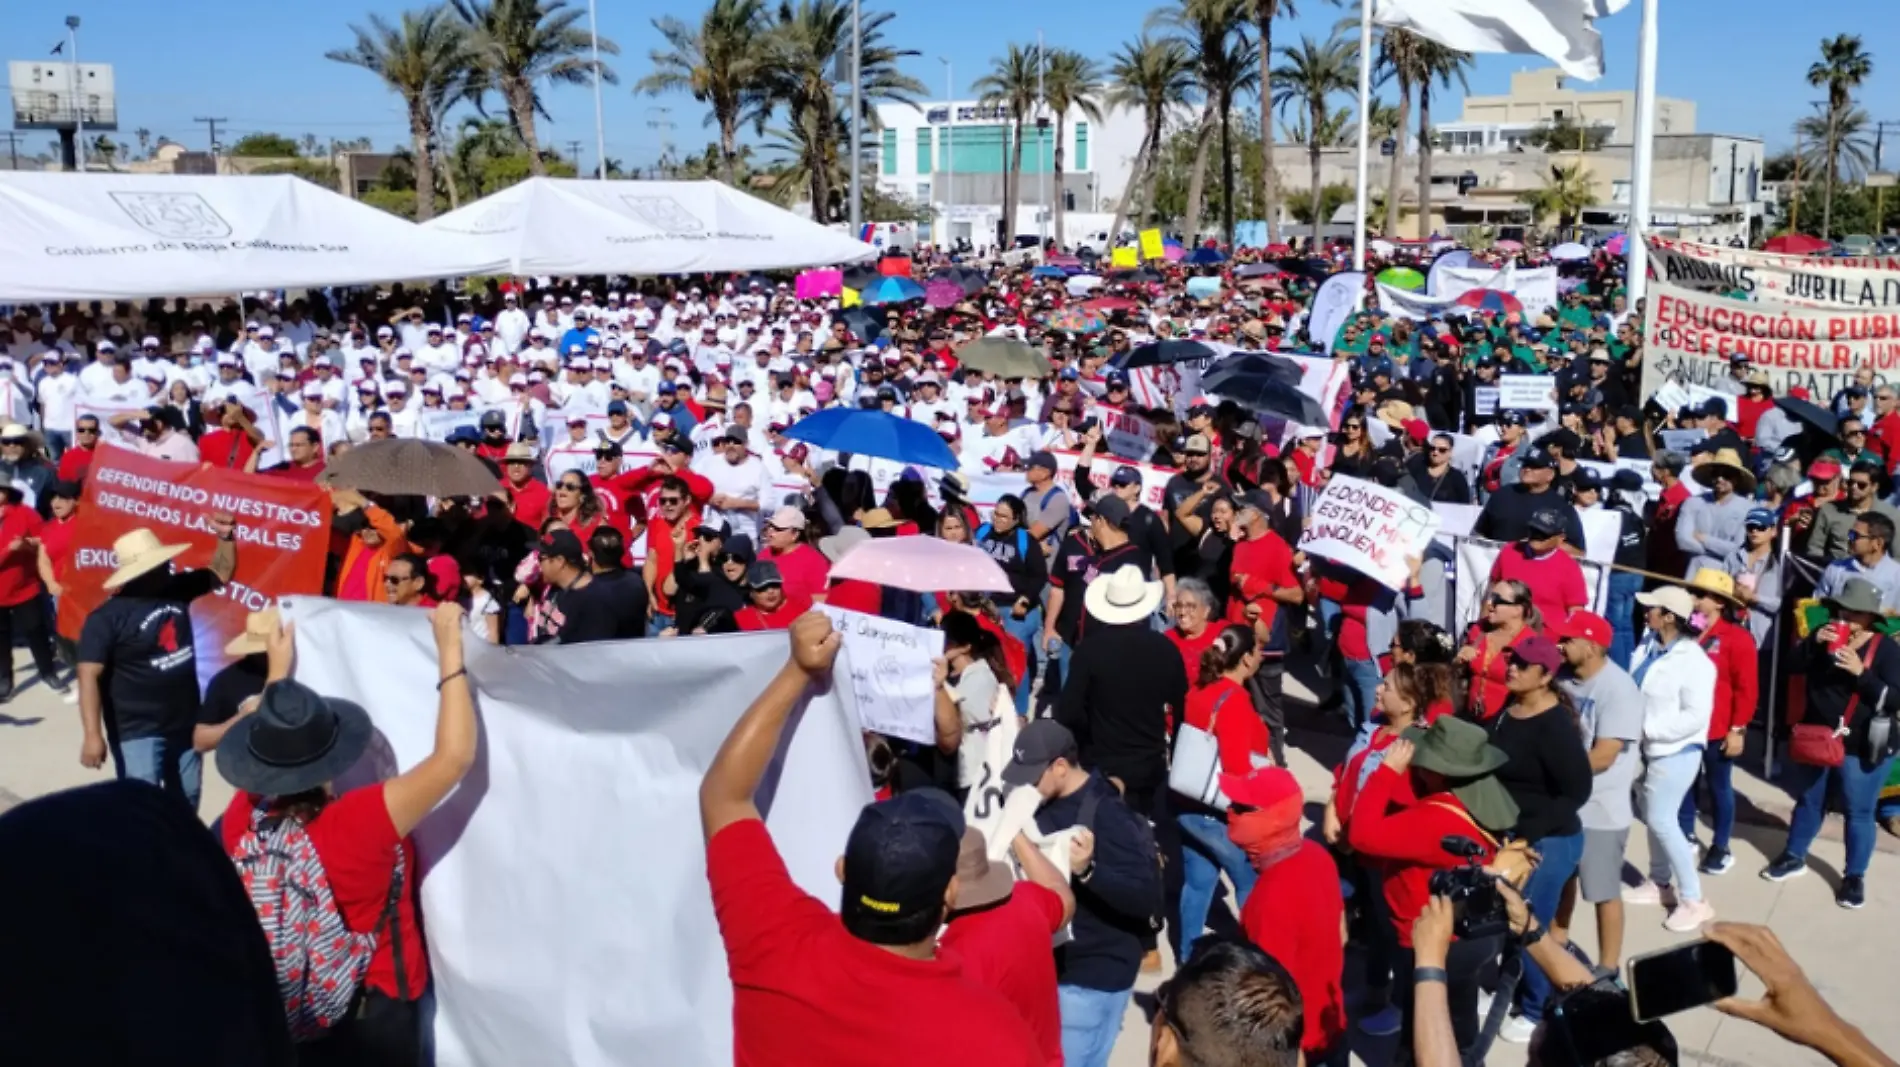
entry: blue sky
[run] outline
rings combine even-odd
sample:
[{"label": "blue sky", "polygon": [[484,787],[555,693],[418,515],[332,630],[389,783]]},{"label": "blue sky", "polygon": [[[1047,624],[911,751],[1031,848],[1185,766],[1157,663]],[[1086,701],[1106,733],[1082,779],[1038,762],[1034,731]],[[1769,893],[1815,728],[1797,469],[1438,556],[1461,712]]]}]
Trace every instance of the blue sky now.
[{"label": "blue sky", "polygon": [[[63,15],[81,16],[80,58],[115,64],[123,141],[141,126],[201,149],[208,139],[196,116],[228,117],[232,138],[254,130],[344,138],[369,135],[380,149],[408,139],[398,102],[371,74],[323,59],[323,52],[351,41],[347,24],[374,10],[393,15],[405,5],[368,0],[267,4],[229,0],[67,0],[62,4],[0,4],[0,35],[10,60],[41,58],[64,36]],[[1875,58],[1876,74],[1860,95],[1872,118],[1900,120],[1900,5],[1868,0],[1661,0],[1660,93],[1696,101],[1700,131],[1763,136],[1772,148],[1788,146],[1791,126],[1820,95],[1803,81],[1821,37],[1856,32]],[[874,8],[897,12],[888,35],[892,42],[922,51],[905,68],[940,96],[945,76],[939,56],[952,60],[961,94],[1009,40],[1033,41],[1039,27],[1051,47],[1071,47],[1102,59],[1136,33],[1153,3],[1142,0],[1075,0],[1029,4],[1008,0],[966,0],[960,3],[878,0]],[[648,69],[647,52],[659,42],[649,20],[657,10],[697,16],[697,0],[660,4],[599,0],[600,33],[620,43],[620,85],[604,88],[608,155],[634,166],[655,158],[664,133],[648,123],[671,120],[673,141],[680,152],[699,151],[710,137],[703,108],[689,98],[636,98],[627,87]],[[547,93],[554,121],[543,126],[545,141],[557,145],[579,138],[591,168],[594,138],[591,92],[568,88]],[[1603,24],[1608,70],[1601,87],[1633,87],[1639,0]],[[1319,0],[1299,0],[1300,17],[1280,23],[1275,42],[1288,43],[1307,33],[1322,38],[1347,10]],[[1482,56],[1470,83],[1473,93],[1503,93],[1513,70],[1543,65],[1536,57]],[[28,150],[42,151],[50,134],[24,134]],[[1456,118],[1456,103],[1434,99],[1436,115]]]}]

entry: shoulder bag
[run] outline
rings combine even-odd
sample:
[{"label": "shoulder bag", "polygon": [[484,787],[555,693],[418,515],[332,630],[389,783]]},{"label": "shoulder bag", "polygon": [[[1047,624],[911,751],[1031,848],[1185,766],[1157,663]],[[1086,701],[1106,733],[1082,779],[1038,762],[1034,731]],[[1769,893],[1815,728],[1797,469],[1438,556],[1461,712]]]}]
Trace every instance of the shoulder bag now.
[{"label": "shoulder bag", "polygon": [[1170,789],[1176,793],[1217,809],[1226,810],[1230,803],[1220,789],[1219,778],[1221,771],[1219,745],[1215,732],[1221,707],[1234,694],[1231,688],[1219,697],[1210,713],[1209,724],[1205,730],[1185,723],[1178,730],[1173,749],[1168,782]]},{"label": "shoulder bag", "polygon": [[[1854,680],[1855,690],[1846,704],[1838,727],[1804,723],[1795,724],[1790,731],[1789,760],[1802,765],[1826,768],[1840,767],[1845,761],[1844,736],[1850,726],[1861,699],[1856,676]],[[1880,638],[1876,633],[1863,651],[1863,665],[1870,667]]]}]

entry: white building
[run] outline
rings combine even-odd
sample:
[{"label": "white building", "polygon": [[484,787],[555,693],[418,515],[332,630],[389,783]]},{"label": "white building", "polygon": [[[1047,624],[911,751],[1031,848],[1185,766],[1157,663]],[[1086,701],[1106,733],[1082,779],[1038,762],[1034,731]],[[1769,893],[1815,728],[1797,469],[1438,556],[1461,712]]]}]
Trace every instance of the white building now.
[{"label": "white building", "polygon": [[[884,193],[930,207],[934,223],[921,239],[936,240],[930,234],[948,234],[945,241],[963,238],[978,246],[996,243],[1003,212],[1003,186],[1013,158],[1013,127],[1005,110],[966,101],[925,103],[920,109],[893,103],[879,106],[877,187]],[[1018,200],[1017,233],[1037,237],[1053,236],[1053,205],[1058,194],[1064,198],[1066,244],[1074,244],[1087,230],[1106,229],[1109,219],[1089,217],[1113,212],[1117,198],[1122,197],[1145,131],[1139,111],[1106,111],[1099,123],[1072,109],[1063,124],[1063,178],[1060,192],[1054,186],[1055,125],[1052,116],[1041,126],[1025,122],[1022,141],[1022,189]]]}]

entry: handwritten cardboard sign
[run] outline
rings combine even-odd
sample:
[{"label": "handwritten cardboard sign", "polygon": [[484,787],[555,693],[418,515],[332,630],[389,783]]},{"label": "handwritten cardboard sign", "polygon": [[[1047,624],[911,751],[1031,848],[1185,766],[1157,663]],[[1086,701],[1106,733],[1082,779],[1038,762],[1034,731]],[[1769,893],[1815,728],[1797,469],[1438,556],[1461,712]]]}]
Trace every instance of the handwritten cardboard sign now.
[{"label": "handwritten cardboard sign", "polygon": [[922,744],[935,744],[935,691],[932,661],[943,654],[943,635],[940,630],[926,629],[854,611],[819,604],[843,638],[837,677],[847,679],[845,698],[856,710],[863,729]]},{"label": "handwritten cardboard sign", "polygon": [[1400,589],[1409,577],[1408,556],[1421,554],[1439,527],[1441,517],[1430,507],[1416,503],[1401,493],[1361,480],[1336,474],[1313,504],[1310,523],[1301,536],[1299,549],[1350,567],[1394,589]]}]

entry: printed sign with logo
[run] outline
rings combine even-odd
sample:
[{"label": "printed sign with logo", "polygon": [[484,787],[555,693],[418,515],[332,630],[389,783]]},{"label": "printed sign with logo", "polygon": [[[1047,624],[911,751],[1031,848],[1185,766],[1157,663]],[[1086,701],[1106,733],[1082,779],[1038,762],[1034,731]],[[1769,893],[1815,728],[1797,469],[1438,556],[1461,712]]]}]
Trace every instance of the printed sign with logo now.
[{"label": "printed sign with logo", "polygon": [[1140,416],[1109,407],[1095,407],[1091,412],[1102,424],[1104,442],[1116,455],[1143,461],[1153,455],[1156,445],[1155,425]]}]

